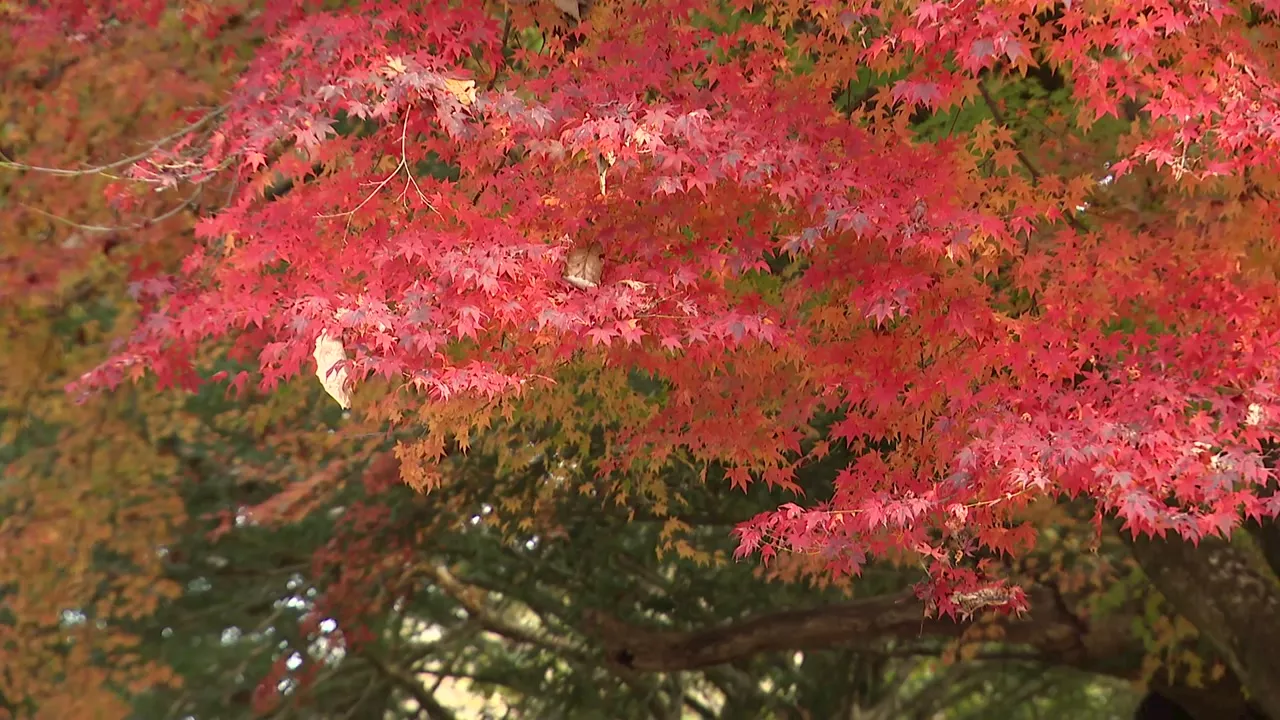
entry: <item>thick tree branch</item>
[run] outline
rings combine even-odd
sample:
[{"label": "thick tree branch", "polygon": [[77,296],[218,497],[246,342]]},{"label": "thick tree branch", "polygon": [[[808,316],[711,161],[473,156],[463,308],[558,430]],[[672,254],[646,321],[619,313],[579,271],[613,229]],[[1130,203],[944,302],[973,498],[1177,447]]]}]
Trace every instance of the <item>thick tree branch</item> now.
[{"label": "thick tree branch", "polygon": [[[809,650],[843,647],[874,650],[891,640],[908,640],[923,637],[958,638],[972,625],[945,619],[924,619],[920,602],[909,591],[899,594],[869,598],[850,603],[769,614],[708,629],[685,632],[640,628],[620,621],[598,610],[587,616],[595,635],[601,638],[611,662],[639,671],[669,671],[698,669],[736,661],[767,652]],[[1124,639],[1109,631],[1105,640],[1094,631],[1082,636],[1076,619],[1063,612],[1047,587],[1035,586],[1028,593],[1033,610],[1023,618],[1006,617],[995,621],[1004,632],[1000,642],[1029,645],[1037,649],[1042,657],[1062,664],[1086,665],[1092,657],[1114,655],[1116,641]]]},{"label": "thick tree branch", "polygon": [[[1175,609],[1194,624],[1221,654],[1257,704],[1269,717],[1280,718],[1280,655],[1275,651],[1280,642],[1280,630],[1270,621],[1280,613],[1280,581],[1267,563],[1265,556],[1244,531],[1239,531],[1230,543],[1219,538],[1204,538],[1196,547],[1175,537],[1160,539],[1143,538],[1130,541],[1133,552],[1143,570]],[[1230,717],[1218,706],[1217,717]]]}]

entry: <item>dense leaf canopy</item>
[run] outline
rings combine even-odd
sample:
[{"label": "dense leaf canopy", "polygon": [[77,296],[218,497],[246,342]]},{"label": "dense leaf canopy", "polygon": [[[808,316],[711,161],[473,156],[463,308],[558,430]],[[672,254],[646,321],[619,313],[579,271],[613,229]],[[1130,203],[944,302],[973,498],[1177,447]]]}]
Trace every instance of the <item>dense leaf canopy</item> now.
[{"label": "dense leaf canopy", "polygon": [[[979,652],[971,627],[1065,665],[1134,677],[1134,661],[1106,670],[1103,632],[1080,619],[1107,608],[1124,622],[1167,612],[1133,564],[1182,612],[1144,645],[1165,654],[1172,685],[1246,686],[1261,709],[1280,718],[1280,687],[1246,618],[1280,601],[1267,562],[1277,418],[1277,155],[1279,7],[1222,0],[615,2],[490,2],[56,0],[0,7],[6,112],[0,137],[4,367],[3,647],[20,661],[1,666],[4,704],[60,718],[110,704],[226,702],[223,684],[202,700],[150,690],[194,672],[195,657],[232,648],[219,674],[251,687],[258,711],[273,712],[302,684],[328,688],[360,713],[359,674],[334,684],[318,636],[427,709],[415,662],[465,662],[459,678],[500,662],[508,699],[538,717],[547,682],[562,681],[564,708],[606,702],[587,666],[625,687],[607,713],[699,712],[688,671],[732,702],[768,705],[760,678],[799,697],[804,673],[774,665],[744,677],[715,669],[760,652],[830,647],[833,630],[876,639],[840,662],[868,667],[857,702],[880,702],[926,672],[890,656],[913,653],[903,607],[937,654],[940,636]],[[1192,590],[1247,577],[1264,599],[1248,607],[1237,591],[1194,605]],[[836,608],[819,623],[767,613],[775,604]],[[156,636],[177,628],[203,650],[174,658]],[[209,584],[263,612],[230,610],[200,599]],[[795,584],[750,603],[758,575]],[[410,619],[444,632],[437,641],[403,637]],[[1249,522],[1262,548],[1225,542]],[[726,620],[727,649],[696,630]],[[315,591],[291,606],[279,582]],[[82,684],[94,694],[48,693],[49,684]],[[987,702],[1004,690],[975,686],[966,701]],[[250,640],[211,641],[229,625]],[[848,695],[796,706],[846,707]],[[621,553],[636,567],[602,573]],[[291,666],[289,649],[321,656]],[[647,576],[652,597],[627,596]]]}]

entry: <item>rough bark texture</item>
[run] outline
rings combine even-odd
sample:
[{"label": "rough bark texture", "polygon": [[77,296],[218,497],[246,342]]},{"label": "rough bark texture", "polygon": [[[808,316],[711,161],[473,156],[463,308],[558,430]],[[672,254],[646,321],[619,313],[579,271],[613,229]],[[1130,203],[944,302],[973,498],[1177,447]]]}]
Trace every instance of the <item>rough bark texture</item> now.
[{"label": "rough bark texture", "polygon": [[1174,537],[1162,540],[1140,539],[1132,541],[1134,554],[1146,574],[1179,613],[1193,623],[1222,656],[1246,689],[1256,706],[1269,718],[1280,718],[1280,625],[1275,622],[1280,606],[1280,583],[1258,548],[1243,531],[1231,542],[1211,538],[1202,541],[1197,548]]}]

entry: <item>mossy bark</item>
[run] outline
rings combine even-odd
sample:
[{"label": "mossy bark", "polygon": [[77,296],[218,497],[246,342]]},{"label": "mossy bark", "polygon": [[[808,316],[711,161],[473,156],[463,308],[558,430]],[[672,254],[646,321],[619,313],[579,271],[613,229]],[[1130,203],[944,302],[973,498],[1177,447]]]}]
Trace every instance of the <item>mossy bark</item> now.
[{"label": "mossy bark", "polygon": [[1241,531],[1229,542],[1215,538],[1204,539],[1196,546],[1176,538],[1133,540],[1131,544],[1136,558],[1146,574],[1178,613],[1194,624],[1221,655],[1244,687],[1254,705],[1269,718],[1280,719],[1280,607],[1280,581],[1264,554],[1248,533]]}]

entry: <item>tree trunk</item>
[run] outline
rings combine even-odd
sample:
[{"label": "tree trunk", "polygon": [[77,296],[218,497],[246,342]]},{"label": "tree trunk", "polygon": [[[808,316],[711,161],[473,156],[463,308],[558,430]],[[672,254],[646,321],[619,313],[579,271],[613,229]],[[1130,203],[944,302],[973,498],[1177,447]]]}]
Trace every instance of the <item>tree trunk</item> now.
[{"label": "tree trunk", "polygon": [[[1241,530],[1230,543],[1213,537],[1202,540],[1198,547],[1173,537],[1162,540],[1143,538],[1130,541],[1135,556],[1144,571],[1177,612],[1192,622],[1222,656],[1248,693],[1254,705],[1269,718],[1280,719],[1280,622],[1280,581],[1251,537]],[[1214,717],[1224,717],[1220,707]],[[1194,715],[1201,716],[1194,708],[1188,708]],[[1204,710],[1214,714],[1213,707]]]}]

